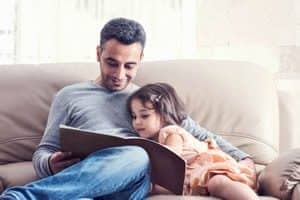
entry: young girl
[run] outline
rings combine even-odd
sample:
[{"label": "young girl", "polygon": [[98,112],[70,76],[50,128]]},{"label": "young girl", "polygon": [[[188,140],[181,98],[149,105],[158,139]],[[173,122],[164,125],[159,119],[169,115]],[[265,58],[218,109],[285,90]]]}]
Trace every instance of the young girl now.
[{"label": "young girl", "polygon": [[180,100],[173,87],[165,83],[157,83],[155,84],[149,84],[142,87],[130,96],[128,103],[128,107],[132,117],[132,124],[137,133],[142,137],[152,139],[168,147],[183,158],[186,162],[186,174],[184,190],[184,195],[204,195],[209,194],[223,199],[238,200],[254,200],[259,198],[254,191],[256,184],[256,175],[254,170],[247,166],[240,164],[229,155],[223,152],[218,146],[214,140],[209,138],[204,141],[200,141],[180,126],[185,118],[187,118],[182,101]]}]

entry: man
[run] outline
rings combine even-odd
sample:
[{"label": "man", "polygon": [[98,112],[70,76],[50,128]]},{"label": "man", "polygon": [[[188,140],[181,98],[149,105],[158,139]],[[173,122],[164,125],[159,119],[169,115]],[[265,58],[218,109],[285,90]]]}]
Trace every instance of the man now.
[{"label": "man", "polygon": [[59,141],[59,125],[64,124],[80,128],[84,128],[92,130],[98,130],[104,133],[127,135],[134,135],[130,124],[130,118],[126,108],[126,99],[137,87],[131,83],[136,74],[143,56],[143,51],[145,43],[145,33],[143,27],[136,22],[128,19],[118,18],[110,21],[104,26],[101,32],[100,46],[97,47],[97,58],[100,64],[101,75],[94,81],[76,84],[64,88],[57,94],[51,107],[44,136],[33,157],[34,168],[39,176],[45,178],[22,187],[15,187],[7,190],[0,199],[26,199],[35,200],[48,199],[63,200],[84,198],[111,199],[134,199],[138,200],[144,199],[150,189],[149,166],[149,160],[145,151],[139,147],[131,146],[111,148],[94,153],[80,162],[77,158],[72,158],[71,152],[61,152]]},{"label": "man", "polygon": [[[99,199],[144,199],[150,190],[149,161],[147,154],[143,149],[133,146],[116,147],[94,152],[83,160],[73,158],[71,152],[61,152],[59,141],[59,125],[63,124],[84,129],[95,130],[104,133],[126,136],[135,135],[130,121],[130,117],[126,107],[126,101],[129,95],[138,88],[132,82],[142,61],[146,35],[143,27],[138,23],[132,20],[121,18],[116,18],[105,24],[101,32],[100,46],[97,47],[97,59],[100,64],[101,74],[93,81],[75,84],[64,88],[56,95],[51,107],[44,136],[33,157],[34,168],[39,176],[44,179],[28,184],[22,187],[13,187],[4,192],[0,199],[4,200],[15,199],[21,200],[26,199],[34,200],[39,199],[78,199],[82,198]],[[236,159],[251,165],[253,164],[247,155],[220,138],[213,135],[221,147]],[[212,135],[191,119],[187,119],[183,126],[196,137],[201,140]]]}]

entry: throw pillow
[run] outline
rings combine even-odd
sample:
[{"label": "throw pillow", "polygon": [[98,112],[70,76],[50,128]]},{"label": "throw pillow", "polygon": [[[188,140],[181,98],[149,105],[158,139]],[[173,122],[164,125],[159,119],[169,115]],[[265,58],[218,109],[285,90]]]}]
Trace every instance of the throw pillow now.
[{"label": "throw pillow", "polygon": [[261,173],[258,178],[259,184],[259,191],[264,195],[270,195],[284,200],[291,199],[293,192],[294,188],[300,183],[300,149],[292,149],[282,154],[268,165]]}]

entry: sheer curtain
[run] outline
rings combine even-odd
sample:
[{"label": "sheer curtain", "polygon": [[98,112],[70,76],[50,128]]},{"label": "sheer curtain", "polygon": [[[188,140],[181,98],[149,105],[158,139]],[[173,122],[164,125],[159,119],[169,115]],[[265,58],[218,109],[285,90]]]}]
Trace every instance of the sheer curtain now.
[{"label": "sheer curtain", "polygon": [[57,62],[78,62],[95,61],[95,50],[96,46],[99,42],[99,32],[104,23],[110,19],[116,17],[125,17],[137,20],[142,23],[146,30],[147,34],[147,40],[145,52],[145,60],[152,60],[196,57],[197,52],[196,48],[197,34],[197,19],[196,15],[198,0],[153,0],[149,1],[131,0],[15,0],[15,22],[16,26],[15,33],[15,49],[12,63],[34,63]]},{"label": "sheer curtain", "polygon": [[0,0],[0,64],[7,63],[34,63],[57,62],[95,62],[95,47],[99,42],[99,32],[104,23],[115,17],[125,17],[137,20],[143,24],[147,33],[147,42],[145,52],[145,60],[158,60],[191,58],[240,60],[253,62],[261,65],[272,72],[281,71],[299,71],[300,65],[298,57],[300,46],[300,0],[294,0],[275,1],[271,0],[245,0],[241,1],[233,0],[153,0],[149,1],[135,0]]},{"label": "sheer curtain", "polygon": [[0,0],[0,64],[5,63],[12,63],[14,60],[15,56],[15,6],[15,2],[14,0],[8,1]]}]

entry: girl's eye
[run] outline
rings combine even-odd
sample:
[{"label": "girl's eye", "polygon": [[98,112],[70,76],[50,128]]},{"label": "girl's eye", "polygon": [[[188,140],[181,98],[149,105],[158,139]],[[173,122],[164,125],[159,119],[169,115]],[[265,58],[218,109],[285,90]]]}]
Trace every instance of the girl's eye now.
[{"label": "girl's eye", "polygon": [[133,120],[134,119],[135,121],[136,117],[137,116],[131,116]]},{"label": "girl's eye", "polygon": [[150,116],[148,115],[142,115],[141,117],[144,119],[148,118]]}]

